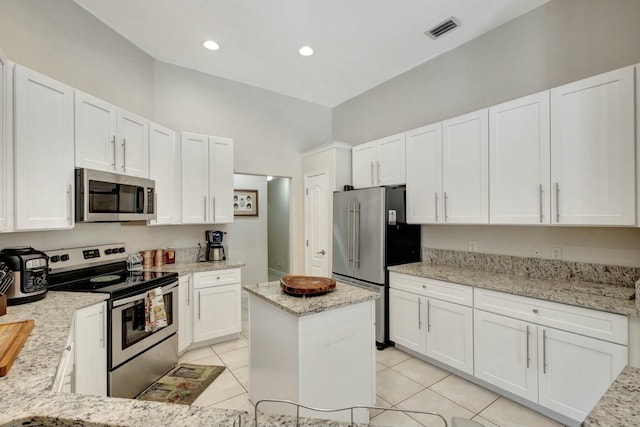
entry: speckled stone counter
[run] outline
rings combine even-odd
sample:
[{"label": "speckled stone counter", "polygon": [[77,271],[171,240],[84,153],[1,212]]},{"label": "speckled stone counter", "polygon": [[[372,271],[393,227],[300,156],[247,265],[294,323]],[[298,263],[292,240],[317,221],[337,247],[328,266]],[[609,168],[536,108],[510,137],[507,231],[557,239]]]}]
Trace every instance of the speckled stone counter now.
[{"label": "speckled stone counter", "polygon": [[435,265],[430,263],[421,262],[389,267],[390,271],[461,284],[518,295],[619,314],[636,316],[640,315],[635,301],[631,299],[635,292],[634,287],[619,286],[581,281],[564,281],[528,278],[511,275],[488,272],[452,266]]},{"label": "speckled stone counter", "polygon": [[246,265],[244,262],[236,261],[218,261],[214,262],[210,261],[209,262],[165,264],[166,265],[146,269],[146,271],[157,272],[176,272],[180,275],[188,275],[192,273],[211,271],[218,270],[238,268],[242,267]]},{"label": "speckled stone counter", "polygon": [[378,294],[363,288],[339,282],[336,283],[336,288],[329,293],[317,296],[305,297],[292,296],[284,293],[281,288],[279,281],[274,281],[260,284],[250,285],[245,285],[244,289],[248,292],[261,298],[273,305],[283,310],[299,317],[321,312],[358,303],[376,299]]},{"label": "speckled stone counter", "polygon": [[640,426],[640,368],[635,368],[627,365],[604,395],[589,414],[583,423],[583,427],[610,427],[633,426]]}]

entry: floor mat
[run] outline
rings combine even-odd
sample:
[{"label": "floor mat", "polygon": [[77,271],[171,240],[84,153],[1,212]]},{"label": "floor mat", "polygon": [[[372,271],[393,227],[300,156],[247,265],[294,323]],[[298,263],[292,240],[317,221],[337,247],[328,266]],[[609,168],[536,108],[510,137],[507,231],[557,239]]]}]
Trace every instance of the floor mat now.
[{"label": "floor mat", "polygon": [[142,400],[169,403],[183,404],[188,405],[194,402],[203,391],[224,371],[225,367],[220,366],[189,364],[179,364],[168,373],[138,395],[135,399]]}]

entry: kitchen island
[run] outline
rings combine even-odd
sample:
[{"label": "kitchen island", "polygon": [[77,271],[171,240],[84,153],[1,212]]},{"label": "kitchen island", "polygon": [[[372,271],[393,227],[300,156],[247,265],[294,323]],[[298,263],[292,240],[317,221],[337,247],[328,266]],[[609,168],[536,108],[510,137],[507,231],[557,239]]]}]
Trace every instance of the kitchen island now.
[{"label": "kitchen island", "polygon": [[[279,281],[260,284],[243,286],[249,294],[249,398],[254,404],[263,399],[279,399],[288,400],[316,408],[343,408],[358,405],[373,406],[376,400],[375,363],[375,303],[376,293],[356,286],[338,283],[333,291],[322,295],[306,297],[292,296],[282,292]],[[304,416],[345,421],[350,419],[350,412],[323,413],[302,409],[300,414]],[[259,407],[266,412],[294,415],[296,410],[295,406],[276,403],[266,403]],[[368,411],[355,411],[355,420],[362,423],[368,421]]]}]

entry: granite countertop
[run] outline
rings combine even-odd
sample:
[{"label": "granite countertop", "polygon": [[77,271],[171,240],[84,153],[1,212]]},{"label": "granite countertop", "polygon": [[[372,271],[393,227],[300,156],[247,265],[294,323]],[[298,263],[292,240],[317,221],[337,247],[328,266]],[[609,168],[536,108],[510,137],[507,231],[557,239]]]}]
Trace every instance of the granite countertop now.
[{"label": "granite countertop", "polygon": [[640,368],[626,366],[616,379],[605,394],[591,411],[583,423],[583,427],[607,427],[636,426],[640,426]]},{"label": "granite countertop", "polygon": [[167,264],[147,269],[144,271],[159,272],[176,272],[181,276],[193,273],[227,269],[239,268],[246,265],[244,262],[228,260],[230,261],[212,261],[193,263]]},{"label": "granite countertop", "polygon": [[636,305],[636,301],[632,299],[636,288],[580,281],[565,281],[525,278],[512,275],[487,272],[451,266],[439,265],[422,262],[413,263],[389,267],[389,271],[445,281],[534,298],[587,308],[624,315],[639,316],[640,312]]},{"label": "granite countertop", "polygon": [[243,286],[246,291],[263,299],[273,305],[296,316],[300,317],[358,303],[376,299],[379,294],[361,287],[339,282],[336,283],[336,288],[330,292],[325,294],[316,296],[302,297],[289,295],[283,292],[278,281]]}]

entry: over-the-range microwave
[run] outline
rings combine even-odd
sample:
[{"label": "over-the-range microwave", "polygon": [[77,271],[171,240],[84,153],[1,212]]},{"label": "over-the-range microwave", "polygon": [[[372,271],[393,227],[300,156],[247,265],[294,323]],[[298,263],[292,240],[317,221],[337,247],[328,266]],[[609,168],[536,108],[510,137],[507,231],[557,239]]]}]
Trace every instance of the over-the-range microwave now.
[{"label": "over-the-range microwave", "polygon": [[110,222],[155,220],[157,216],[155,206],[155,181],[149,179],[129,176],[83,168],[76,168],[75,173],[75,222]]}]

